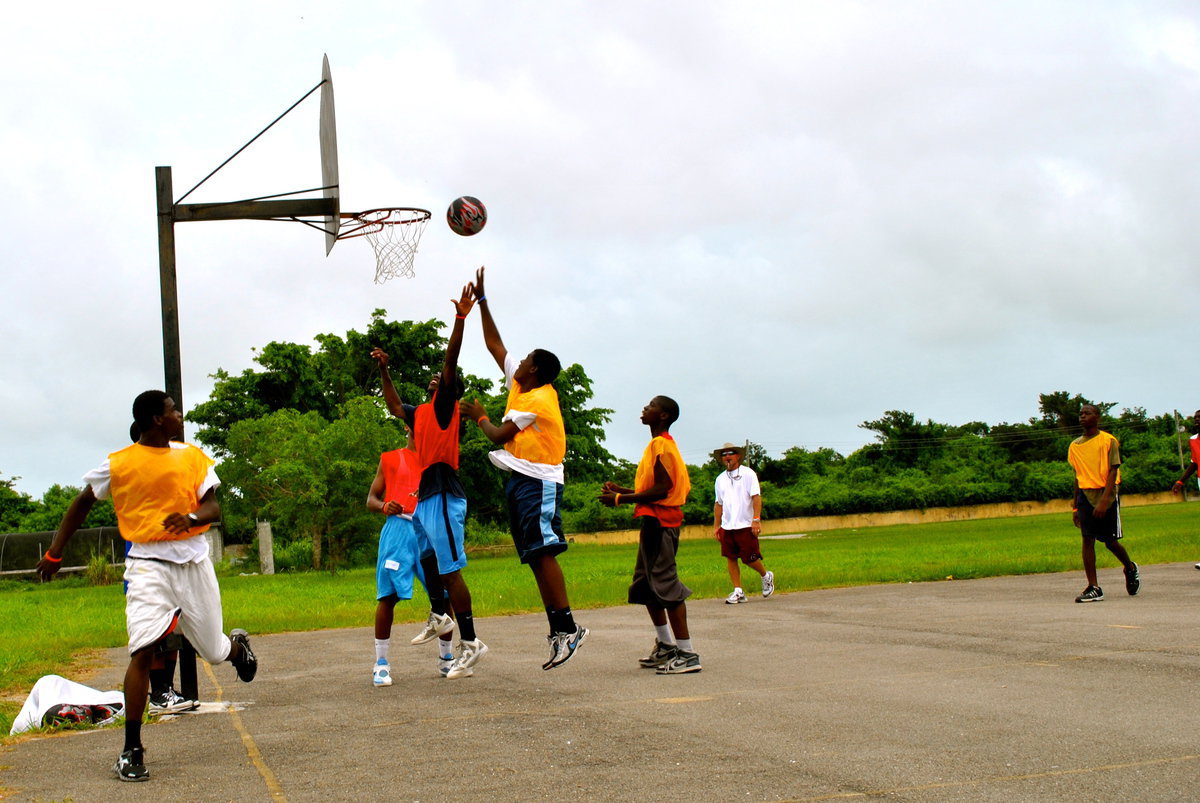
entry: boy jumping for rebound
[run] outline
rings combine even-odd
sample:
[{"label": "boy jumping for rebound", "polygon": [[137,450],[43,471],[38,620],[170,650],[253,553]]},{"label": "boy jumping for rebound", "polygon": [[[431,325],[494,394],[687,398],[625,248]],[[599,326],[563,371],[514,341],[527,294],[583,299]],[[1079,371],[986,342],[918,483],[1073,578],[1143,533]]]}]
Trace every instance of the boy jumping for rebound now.
[{"label": "boy jumping for rebound", "polygon": [[1073,524],[1080,529],[1082,540],[1082,558],[1088,586],[1076,599],[1077,603],[1103,601],[1104,595],[1097,578],[1095,542],[1100,540],[1123,565],[1127,593],[1132,596],[1140,591],[1140,576],[1137,564],[1132,561],[1124,547],[1119,542],[1123,535],[1119,513],[1120,454],[1118,440],[1109,433],[1099,430],[1100,411],[1095,405],[1086,404],[1081,407],[1079,420],[1085,432],[1069,445],[1068,459],[1076,474],[1073,509]]},{"label": "boy jumping for rebound", "polygon": [[36,569],[44,581],[52,578],[61,566],[63,550],[97,500],[112,497],[121,536],[133,543],[126,558],[126,612],[130,660],[124,680],[126,710],[125,745],[113,769],[121,781],[149,780],[140,733],[149,691],[149,675],[154,658],[165,638],[178,630],[210,665],[230,660],[242,682],[253,680],[258,667],[245,630],[235,629],[227,637],[223,631],[220,593],[204,533],[221,515],[215,492],[219,483],[211,459],[197,447],[174,440],[183,434],[183,415],[164,391],[145,391],[133,401],[133,414],[140,433],[139,441],[116,452],[84,477],[86,485],[65,513],[54,538]]},{"label": "boy jumping for rebound", "polygon": [[[412,599],[414,575],[422,581],[430,598],[431,612],[426,628],[414,639],[415,644],[433,640],[426,632],[441,630],[438,624],[448,613],[448,604],[436,568],[436,559],[432,551],[426,556],[422,555],[412,520],[416,506],[421,471],[418,456],[411,446],[411,429],[406,425],[407,447],[383,453],[366,501],[367,509],[387,516],[380,534],[377,563],[377,606],[374,625],[376,659],[372,674],[375,687],[393,685],[388,657],[395,605],[399,599]],[[443,676],[447,674],[453,659],[452,632],[447,630],[438,639],[439,671]]]},{"label": "boy jumping for rebound", "polygon": [[610,481],[605,483],[599,499],[605,506],[616,507],[623,502],[634,504],[634,517],[641,517],[639,548],[627,602],[646,607],[656,632],[655,647],[648,657],[638,661],[643,668],[655,668],[658,674],[675,674],[701,671],[700,657],[694,650],[688,629],[685,600],[693,592],[679,580],[676,562],[680,527],[683,521],[682,507],[690,490],[690,479],[683,459],[669,429],[679,416],[679,405],[667,396],[655,396],[642,411],[641,421],[650,427],[652,437],[637,467],[634,489],[624,488]]},{"label": "boy jumping for rebound", "polygon": [[520,360],[507,351],[492,317],[484,291],[484,268],[479,268],[472,290],[480,309],[485,345],[504,373],[509,392],[505,413],[499,426],[491,423],[479,401],[464,402],[463,413],[476,422],[490,441],[504,448],[489,453],[489,459],[497,467],[510,473],[505,488],[512,537],[520,560],[531,567],[549,620],[549,659],[541,665],[547,671],[571,659],[590,631],[575,623],[568,598],[564,577],[556,556],[568,548],[561,525],[566,435],[557,393],[552,384],[562,368],[556,355],[538,348]]},{"label": "boy jumping for rebound", "polygon": [[421,471],[413,522],[423,553],[428,546],[435,554],[438,574],[449,596],[455,619],[432,612],[425,631],[412,641],[417,644],[448,633],[458,624],[461,652],[448,669],[445,677],[454,679],[473,676],[473,668],[489,649],[476,635],[471,607],[471,594],[461,571],[467,564],[465,549],[466,496],[458,476],[460,423],[459,400],[464,390],[457,374],[457,361],[461,346],[465,319],[474,305],[469,284],[463,287],[460,299],[452,299],[456,312],[441,371],[429,384],[430,400],[416,407],[403,403],[393,385],[388,368],[388,355],[377,347],[371,354],[379,364],[384,397],[391,414],[402,418],[411,428]]}]

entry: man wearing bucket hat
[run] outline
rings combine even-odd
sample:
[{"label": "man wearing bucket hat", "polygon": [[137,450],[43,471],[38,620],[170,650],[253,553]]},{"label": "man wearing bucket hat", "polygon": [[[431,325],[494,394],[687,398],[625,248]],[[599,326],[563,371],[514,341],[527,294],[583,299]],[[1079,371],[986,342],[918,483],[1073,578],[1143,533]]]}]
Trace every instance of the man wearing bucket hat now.
[{"label": "man wearing bucket hat", "polygon": [[724,464],[726,470],[718,475],[715,483],[714,536],[721,546],[721,554],[726,558],[729,575],[734,586],[732,593],[724,600],[728,605],[748,602],[741,585],[741,573],[738,559],[761,576],[763,598],[768,598],[774,591],[774,573],[765,569],[763,562],[758,537],[761,531],[761,492],[756,472],[741,464],[745,448],[727,442],[712,453],[713,457]]}]

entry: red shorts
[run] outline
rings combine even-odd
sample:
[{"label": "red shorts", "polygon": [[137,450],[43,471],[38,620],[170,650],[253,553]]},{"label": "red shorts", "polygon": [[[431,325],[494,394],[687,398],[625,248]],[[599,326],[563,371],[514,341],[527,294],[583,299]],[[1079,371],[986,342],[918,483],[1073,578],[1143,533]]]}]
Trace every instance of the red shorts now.
[{"label": "red shorts", "polygon": [[718,530],[722,556],[731,559],[741,559],[743,563],[749,564],[762,559],[758,537],[754,535],[751,528],[745,528],[726,530],[722,528]]}]

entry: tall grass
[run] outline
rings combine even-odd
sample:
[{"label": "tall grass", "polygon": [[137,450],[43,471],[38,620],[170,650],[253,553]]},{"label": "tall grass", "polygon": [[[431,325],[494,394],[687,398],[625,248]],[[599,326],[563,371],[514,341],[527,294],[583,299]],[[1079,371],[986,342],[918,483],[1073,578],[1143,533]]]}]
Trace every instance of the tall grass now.
[{"label": "tall grass", "polygon": [[[764,561],[776,573],[779,592],[883,583],[971,578],[1080,570],[1079,536],[1064,515],[824,531],[796,539],[763,541]],[[5,732],[32,684],[43,674],[72,674],[97,651],[126,643],[122,585],[88,586],[79,578],[41,584],[7,581],[0,585],[0,735]],[[252,634],[370,626],[375,606],[374,570],[356,569],[337,573],[293,573],[270,576],[221,576],[221,584],[226,627],[246,627]],[[1197,560],[1200,550],[1195,533],[1200,506],[1178,504],[1131,508],[1122,512],[1130,555],[1142,565]],[[623,605],[637,547],[630,545],[575,545],[560,557],[574,609]],[[495,616],[543,610],[530,572],[510,554],[477,554],[464,572],[471,588],[475,616]],[[680,575],[700,599],[727,595],[729,581],[715,542],[706,539],[683,541],[678,558]],[[420,621],[428,614],[427,599],[419,589],[414,600],[396,605],[396,622]],[[1102,547],[1096,551],[1101,568],[1119,565]],[[753,588],[754,573],[744,568],[743,576]]]}]

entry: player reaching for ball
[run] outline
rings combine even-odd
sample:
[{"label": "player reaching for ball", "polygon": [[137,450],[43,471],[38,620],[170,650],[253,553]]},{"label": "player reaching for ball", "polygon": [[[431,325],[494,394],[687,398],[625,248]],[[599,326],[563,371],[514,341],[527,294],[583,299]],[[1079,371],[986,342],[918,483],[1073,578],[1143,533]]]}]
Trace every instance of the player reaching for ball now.
[{"label": "player reaching for ball", "polygon": [[472,290],[480,309],[485,345],[504,373],[509,392],[505,413],[499,425],[492,423],[478,400],[463,402],[463,414],[475,421],[490,441],[504,448],[489,453],[489,459],[499,468],[510,473],[505,488],[511,532],[520,560],[532,569],[549,621],[549,658],[541,667],[547,671],[571,660],[590,631],[576,624],[571,611],[564,576],[556,556],[568,549],[561,524],[566,436],[557,393],[552,384],[562,368],[557,357],[546,349],[536,349],[520,360],[507,351],[491,314],[484,288],[484,268],[479,268]]}]

